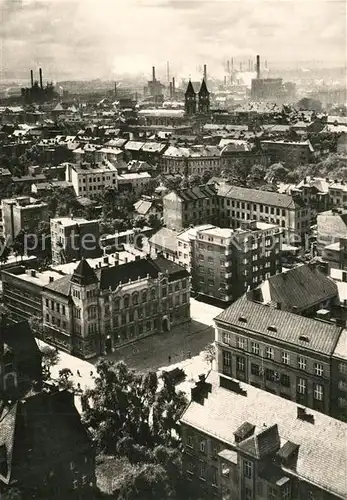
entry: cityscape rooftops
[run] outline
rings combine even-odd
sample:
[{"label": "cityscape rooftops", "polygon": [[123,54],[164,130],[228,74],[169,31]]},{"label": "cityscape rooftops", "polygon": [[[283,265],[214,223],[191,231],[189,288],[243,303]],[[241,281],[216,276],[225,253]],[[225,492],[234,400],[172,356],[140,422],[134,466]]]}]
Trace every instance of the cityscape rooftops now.
[{"label": "cityscape rooftops", "polygon": [[93,220],[88,220],[84,218],[68,217],[61,217],[57,218],[51,218],[50,221],[54,223],[64,227],[72,227],[81,224],[96,223],[100,222],[97,219]]},{"label": "cityscape rooftops", "polygon": [[311,350],[324,355],[331,355],[340,336],[341,328],[331,323],[313,319],[255,302],[244,296],[235,302],[215,318],[217,324],[237,325],[247,331],[251,331],[279,342],[298,347],[304,346],[306,350]]},{"label": "cityscape rooftops", "polygon": [[[298,408],[296,403],[249,385],[237,382],[241,389],[239,393],[221,387],[219,376],[216,372],[211,372],[205,382],[212,384],[212,390],[202,405],[192,400],[183,414],[181,422],[226,444],[236,450],[240,447],[235,438],[236,432],[246,421],[255,426],[254,437],[262,436],[263,445],[260,449],[271,457],[275,455],[280,456],[286,443],[290,442],[296,445],[297,455],[294,468],[283,464],[279,465],[283,472],[292,473],[297,477],[333,494],[342,499],[346,498],[347,492],[347,486],[345,472],[345,465],[346,447],[345,443],[346,431],[346,424],[314,410],[307,410],[312,417],[312,423],[298,417]],[[242,446],[250,446],[252,439],[241,441]]]}]

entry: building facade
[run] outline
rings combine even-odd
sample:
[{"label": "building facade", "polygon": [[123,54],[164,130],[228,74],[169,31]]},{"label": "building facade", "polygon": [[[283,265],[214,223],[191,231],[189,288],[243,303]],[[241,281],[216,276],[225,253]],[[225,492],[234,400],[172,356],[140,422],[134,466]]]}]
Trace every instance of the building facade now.
[{"label": "building facade", "polygon": [[80,196],[90,198],[94,198],[101,195],[107,187],[115,189],[117,186],[117,168],[110,162],[106,160],[99,164],[82,163],[80,164],[72,164],[68,163],[66,167],[65,179],[69,184],[73,186],[76,196]]},{"label": "building facade", "polygon": [[191,252],[191,263],[192,285],[194,291],[226,302],[230,302],[237,299],[249,288],[253,288],[272,275],[281,271],[281,231],[278,226],[254,221],[244,222],[240,229],[235,230],[216,227],[198,230],[190,242]]},{"label": "building facade", "polygon": [[221,155],[221,150],[218,146],[204,145],[195,145],[197,146],[185,147],[169,146],[160,158],[160,167],[163,174],[199,175],[201,175],[207,170],[213,173],[218,173],[226,161]]},{"label": "building facade", "polygon": [[47,342],[60,347],[80,357],[89,358],[105,352],[110,352],[117,347],[155,333],[170,330],[173,326],[190,320],[189,293],[189,275],[186,270],[162,257],[155,259],[140,259],[120,265],[106,266],[95,270],[83,259],[73,273],[46,285],[42,292],[42,305],[44,336]]},{"label": "building facade", "polygon": [[183,446],[183,467],[186,479],[194,490],[200,493],[201,498],[225,500],[306,500],[310,499],[331,500],[341,500],[346,497],[347,491],[345,476],[345,444],[346,424],[323,414],[297,405],[293,402],[224,376],[211,372],[205,381],[203,377],[192,390],[192,400],[182,415],[181,423]]},{"label": "building facade", "polygon": [[292,167],[312,162],[314,155],[314,150],[309,140],[301,142],[279,141],[263,140],[261,143],[264,150],[270,157],[271,163],[280,162],[284,162],[287,167],[292,165]]},{"label": "building facade", "polygon": [[28,234],[34,234],[37,230],[40,222],[49,220],[48,213],[48,204],[37,200],[28,196],[22,196],[5,200],[4,198],[1,202],[2,221],[3,237],[8,240],[6,241],[11,244],[21,230],[23,230]]},{"label": "building facade", "polygon": [[64,217],[59,218],[54,218],[50,220],[51,236],[52,262],[54,266],[70,262],[75,259],[86,258],[95,258],[100,257],[101,253],[100,244],[100,232],[98,220],[87,220],[82,218]]},{"label": "building facade", "polygon": [[331,358],[342,331],[336,324],[305,317],[255,302],[244,296],[219,315],[215,320],[215,339],[217,347],[217,364],[219,372],[285,398],[327,414],[333,414],[332,397],[336,388],[332,384],[332,367]]}]

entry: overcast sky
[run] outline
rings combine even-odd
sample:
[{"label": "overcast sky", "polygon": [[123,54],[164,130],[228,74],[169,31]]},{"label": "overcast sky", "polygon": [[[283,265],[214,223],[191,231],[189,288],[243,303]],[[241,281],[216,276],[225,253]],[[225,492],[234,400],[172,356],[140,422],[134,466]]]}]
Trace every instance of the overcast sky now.
[{"label": "overcast sky", "polygon": [[280,61],[287,61],[288,65],[303,64],[307,61],[318,60],[330,65],[344,63],[346,38],[346,0],[106,0],[0,0],[1,66],[5,71],[19,77],[31,68],[42,66],[46,77],[56,79],[68,77],[111,78],[113,73],[144,72],[150,76],[152,64],[156,64],[158,76],[164,75],[167,59],[176,75],[194,74],[198,65],[206,62],[210,70],[216,71],[221,68],[221,62],[230,56],[248,58],[258,53],[271,64]]}]

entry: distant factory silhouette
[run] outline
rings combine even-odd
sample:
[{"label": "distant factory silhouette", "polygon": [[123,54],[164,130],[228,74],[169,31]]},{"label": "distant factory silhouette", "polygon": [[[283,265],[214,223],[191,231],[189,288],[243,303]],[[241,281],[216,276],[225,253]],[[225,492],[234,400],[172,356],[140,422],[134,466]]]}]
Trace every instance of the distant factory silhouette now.
[{"label": "distant factory silhouette", "polygon": [[43,77],[42,68],[39,68],[39,81],[34,81],[34,73],[31,68],[30,73],[31,87],[21,88],[21,93],[24,104],[41,103],[48,102],[53,100],[58,97],[58,94],[55,92],[53,83],[48,81],[45,87],[43,85]]}]

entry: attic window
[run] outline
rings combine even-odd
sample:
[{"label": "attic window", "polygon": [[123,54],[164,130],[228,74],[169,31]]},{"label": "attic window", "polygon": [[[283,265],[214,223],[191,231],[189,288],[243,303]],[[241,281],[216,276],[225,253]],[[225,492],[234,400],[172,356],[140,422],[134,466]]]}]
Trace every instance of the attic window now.
[{"label": "attic window", "polygon": [[245,316],[241,315],[238,319],[240,322],[247,323],[247,318]]},{"label": "attic window", "polygon": [[268,331],[275,332],[277,332],[277,327],[273,325],[268,326]]},{"label": "attic window", "polygon": [[299,338],[300,341],[309,342],[309,337],[304,335],[300,335]]}]

